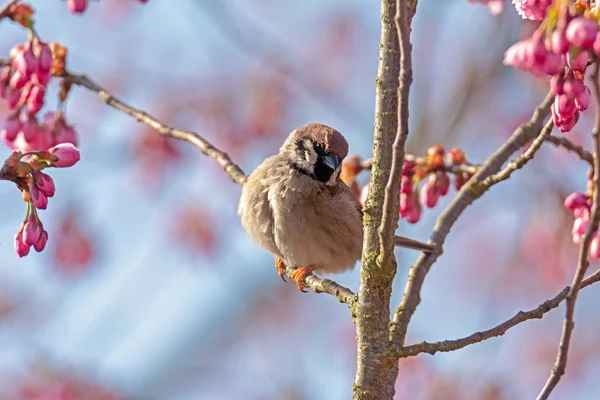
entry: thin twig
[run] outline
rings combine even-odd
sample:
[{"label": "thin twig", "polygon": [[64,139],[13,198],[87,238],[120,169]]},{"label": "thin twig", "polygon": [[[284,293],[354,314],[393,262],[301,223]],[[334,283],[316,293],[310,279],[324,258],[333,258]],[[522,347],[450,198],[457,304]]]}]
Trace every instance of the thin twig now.
[{"label": "thin twig", "polygon": [[[567,286],[553,298],[548,300],[541,304],[537,308],[527,311],[520,311],[511,318],[492,328],[487,330],[478,332],[460,339],[437,342],[424,342],[412,345],[401,347],[394,350],[394,358],[404,358],[414,356],[424,352],[432,355],[438,352],[448,352],[458,350],[473,344],[479,343],[491,338],[503,335],[510,329],[519,324],[528,320],[535,319],[541,319],[543,315],[559,306],[567,297],[570,287]],[[600,270],[587,277],[581,284],[581,289],[586,287],[596,282],[600,281]]]},{"label": "thin twig", "polygon": [[475,174],[461,189],[446,209],[438,218],[430,238],[430,242],[437,246],[440,251],[436,253],[422,254],[417,261],[409,270],[408,277],[401,303],[395,311],[392,319],[391,330],[391,339],[393,347],[398,347],[403,345],[410,320],[421,300],[420,295],[424,280],[432,265],[442,253],[442,245],[454,224],[467,207],[487,190],[482,184],[485,179],[498,171],[510,156],[516,152],[530,140],[536,137],[541,132],[543,120],[550,114],[550,107],[553,101],[553,97],[550,92],[541,104],[536,108],[530,121],[516,129],[509,139],[479,168]]},{"label": "thin twig", "polygon": [[412,83],[412,64],[410,34],[410,28],[407,20],[408,16],[406,0],[397,0],[395,17],[394,19],[398,35],[400,51],[400,65],[399,84],[397,89],[398,95],[398,107],[397,111],[398,125],[393,147],[391,171],[386,185],[381,224],[378,231],[380,246],[380,252],[378,262],[381,268],[386,269],[394,252],[394,244],[393,237],[399,220],[399,199],[398,194],[400,190],[401,179],[404,161],[405,143],[409,133],[409,101],[410,87]]},{"label": "thin twig", "polygon": [[[323,279],[311,274],[305,276],[302,282],[304,285],[310,288],[316,293],[327,293],[337,298],[341,303],[345,303],[351,309],[352,309],[357,300],[357,295],[349,289],[340,285],[334,281],[327,279]],[[295,268],[286,267],[286,273],[289,277],[294,272]]]},{"label": "thin twig", "polygon": [[493,185],[503,181],[509,178],[513,172],[525,166],[535,155],[551,132],[554,127],[554,121],[550,118],[538,136],[524,153],[515,160],[511,162],[500,172],[485,179],[483,183],[484,186],[489,188]]},{"label": "thin twig", "polygon": [[241,184],[245,181],[246,177],[242,169],[230,159],[229,155],[215,147],[201,136],[194,132],[177,129],[167,125],[156,118],[123,102],[115,97],[105,89],[100,86],[84,75],[78,75],[67,73],[65,78],[69,83],[82,86],[95,93],[108,105],[135,118],[140,122],[144,123],[156,130],[161,135],[189,142],[197,147],[206,155],[217,161],[234,182]]},{"label": "thin twig", "polygon": [[[456,165],[446,163],[439,167],[430,171],[443,171],[448,173],[459,174],[459,173],[474,174],[481,165],[472,164],[464,163],[466,164]],[[410,153],[406,153],[404,159],[406,161],[410,161],[414,162],[418,164],[422,164],[426,161],[425,157],[420,157]],[[361,170],[370,170],[372,167],[372,159],[367,159],[360,162]]]},{"label": "thin twig", "polygon": [[566,300],[566,309],[562,332],[556,359],[555,364],[546,383],[536,400],[543,400],[547,399],[560,380],[566,369],[570,342],[574,325],[574,316],[575,306],[579,290],[589,264],[588,256],[590,244],[594,235],[598,229],[600,217],[599,206],[600,208],[600,84],[598,80],[599,67],[597,61],[594,67],[592,78],[592,83],[593,91],[597,106],[595,124],[592,133],[594,144],[594,158],[593,201],[589,226],[582,239],[580,247],[577,267],[573,281]]},{"label": "thin twig", "polygon": [[557,147],[561,147],[571,152],[576,154],[581,160],[585,161],[593,167],[593,154],[583,148],[583,146],[577,145],[565,137],[561,136],[549,135],[545,140]]}]

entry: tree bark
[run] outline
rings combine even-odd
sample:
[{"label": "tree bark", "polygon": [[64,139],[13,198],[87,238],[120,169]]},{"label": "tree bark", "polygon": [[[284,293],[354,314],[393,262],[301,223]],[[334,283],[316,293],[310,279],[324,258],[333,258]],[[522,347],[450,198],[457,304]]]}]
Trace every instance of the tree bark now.
[{"label": "tree bark", "polygon": [[354,385],[354,399],[388,399],[388,375],[392,368],[389,357],[389,332],[391,285],[396,271],[396,260],[391,256],[386,265],[378,265],[377,259],[380,247],[378,229],[381,223],[385,189],[390,173],[392,161],[392,147],[397,130],[398,90],[400,66],[400,56],[398,36],[394,20],[396,9],[396,0],[381,0],[382,11],[381,16],[382,22],[378,72],[376,80],[376,103],[374,129],[373,162],[370,181],[370,188],[364,211],[364,239],[358,299],[354,312],[357,334],[357,370]]}]

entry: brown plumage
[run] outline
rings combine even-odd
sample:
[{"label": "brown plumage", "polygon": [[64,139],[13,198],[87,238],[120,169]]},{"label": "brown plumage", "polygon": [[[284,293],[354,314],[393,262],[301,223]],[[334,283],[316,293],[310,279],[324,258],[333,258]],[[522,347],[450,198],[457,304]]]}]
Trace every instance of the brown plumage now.
[{"label": "brown plumage", "polygon": [[[243,186],[238,211],[244,229],[256,244],[276,255],[276,265],[282,277],[285,265],[299,267],[291,277],[302,291],[302,279],[312,272],[339,273],[352,268],[361,257],[363,233],[362,228],[362,207],[354,193],[339,178],[342,162],[348,153],[348,145],[344,137],[334,129],[319,123],[310,123],[295,130],[290,134],[280,149],[279,153],[264,160],[247,179]],[[431,246],[407,238],[397,237],[396,244],[424,251],[431,251]]]}]

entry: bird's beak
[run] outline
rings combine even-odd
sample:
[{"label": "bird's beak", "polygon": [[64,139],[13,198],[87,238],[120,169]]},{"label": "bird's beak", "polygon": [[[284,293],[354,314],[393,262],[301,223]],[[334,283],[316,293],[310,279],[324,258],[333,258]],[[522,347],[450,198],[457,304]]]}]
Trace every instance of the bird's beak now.
[{"label": "bird's beak", "polygon": [[339,164],[339,159],[337,155],[333,154],[327,154],[322,156],[322,160],[324,164],[331,168],[332,170],[336,170]]}]

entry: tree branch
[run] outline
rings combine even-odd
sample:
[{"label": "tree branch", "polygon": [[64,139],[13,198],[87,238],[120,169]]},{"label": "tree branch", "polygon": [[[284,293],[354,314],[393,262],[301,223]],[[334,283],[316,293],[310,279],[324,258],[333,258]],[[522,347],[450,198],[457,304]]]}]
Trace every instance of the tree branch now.
[{"label": "tree branch", "polygon": [[511,176],[513,172],[525,166],[535,155],[541,147],[545,140],[550,134],[554,127],[554,121],[550,118],[538,136],[524,153],[515,160],[511,162],[500,172],[485,179],[483,183],[484,188],[489,188],[494,185],[507,179]]},{"label": "tree branch", "polygon": [[542,128],[542,121],[550,114],[550,107],[553,101],[553,96],[549,93],[541,104],[536,108],[530,121],[517,128],[509,139],[481,166],[475,174],[461,189],[446,209],[438,218],[430,239],[433,244],[437,246],[440,251],[438,253],[422,254],[413,266],[409,269],[408,278],[401,303],[394,313],[391,326],[391,339],[393,347],[398,347],[403,345],[410,320],[421,300],[420,293],[424,280],[432,265],[442,253],[442,246],[452,227],[458,218],[469,205],[483,194],[487,189],[483,184],[484,180],[499,170],[509,157],[530,140],[537,136]]},{"label": "tree branch", "polygon": [[567,365],[568,353],[571,338],[574,327],[574,316],[575,306],[579,290],[589,264],[588,255],[589,247],[594,235],[598,229],[600,217],[599,206],[600,208],[600,84],[598,81],[598,75],[599,71],[598,60],[596,60],[592,76],[592,84],[597,106],[595,124],[592,133],[594,144],[594,156],[593,201],[589,226],[582,239],[579,252],[578,263],[574,278],[566,299],[566,309],[562,332],[555,364],[545,385],[536,400],[543,400],[547,399],[560,380],[565,371]]},{"label": "tree branch", "polygon": [[398,89],[398,98],[399,102],[397,111],[398,119],[398,125],[393,147],[391,171],[385,189],[382,219],[379,231],[380,252],[378,262],[383,273],[393,279],[396,271],[388,266],[393,255],[394,247],[393,236],[398,224],[399,214],[399,195],[405,152],[405,143],[409,133],[409,101],[410,87],[412,83],[412,61],[410,37],[410,28],[408,24],[407,7],[406,0],[397,0],[396,11],[394,19],[399,40],[400,54],[400,69]]},{"label": "tree branch", "polygon": [[[423,353],[427,353],[433,355],[438,352],[448,352],[458,350],[473,344],[479,343],[491,338],[503,335],[510,329],[519,324],[528,320],[535,319],[541,319],[544,314],[558,307],[560,303],[566,299],[571,286],[567,286],[553,298],[548,300],[541,304],[537,308],[527,311],[520,311],[511,318],[500,324],[490,329],[478,332],[463,338],[432,343],[428,342],[424,342],[413,345],[401,347],[394,349],[394,359],[410,357]],[[600,281],[600,269],[585,279],[581,285],[582,289],[596,282]]]},{"label": "tree branch", "polygon": [[82,86],[95,93],[108,105],[120,111],[133,117],[151,127],[161,135],[189,142],[197,147],[207,156],[212,158],[220,164],[233,181],[242,185],[246,177],[242,169],[230,159],[229,155],[213,146],[200,135],[194,132],[177,129],[167,125],[145,112],[128,105],[115,97],[105,89],[100,86],[84,75],[78,75],[66,73],[65,78],[68,83]]},{"label": "tree branch", "polygon": [[550,135],[544,139],[556,147],[561,147],[571,152],[576,154],[581,160],[585,161],[593,167],[594,161],[593,154],[586,150],[581,146],[575,144],[564,136],[558,136]]}]

